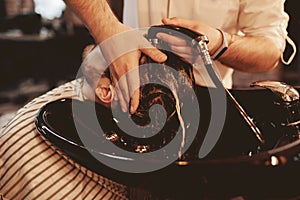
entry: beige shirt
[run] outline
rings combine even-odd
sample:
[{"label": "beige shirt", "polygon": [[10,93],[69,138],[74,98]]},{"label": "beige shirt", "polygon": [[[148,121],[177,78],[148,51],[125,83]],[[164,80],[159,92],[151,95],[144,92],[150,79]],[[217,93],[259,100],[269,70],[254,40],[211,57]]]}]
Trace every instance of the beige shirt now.
[{"label": "beige shirt", "polygon": [[[284,0],[202,0],[125,0],[124,21],[133,26],[137,23],[139,27],[148,27],[157,24],[161,24],[161,19],[167,17],[177,17],[202,21],[203,22],[213,27],[221,29],[231,34],[240,34],[248,36],[264,36],[272,39],[279,49],[283,51],[285,47],[285,40],[287,36],[286,28],[288,23],[289,17],[284,11]],[[217,65],[225,86],[229,88],[232,86],[232,77],[233,69],[218,62],[215,63]],[[134,17],[134,12],[131,11],[136,6],[137,10],[136,14],[139,21],[129,20]],[[129,14],[128,9],[131,9]]]}]

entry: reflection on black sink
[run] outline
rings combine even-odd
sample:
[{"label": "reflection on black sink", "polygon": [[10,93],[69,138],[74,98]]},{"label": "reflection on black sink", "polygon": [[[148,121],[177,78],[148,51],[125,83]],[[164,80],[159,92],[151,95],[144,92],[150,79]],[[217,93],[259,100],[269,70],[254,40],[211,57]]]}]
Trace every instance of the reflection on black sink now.
[{"label": "reflection on black sink", "polygon": [[[201,115],[200,124],[196,138],[184,156],[184,164],[176,162],[162,169],[150,173],[134,174],[121,172],[106,166],[93,157],[82,144],[75,127],[74,120],[80,120],[87,136],[101,144],[101,140],[107,140],[105,135],[93,132],[89,127],[89,119],[83,118],[72,113],[72,100],[68,99],[59,100],[48,104],[41,109],[36,121],[37,128],[43,136],[71,158],[82,165],[93,171],[109,178],[133,187],[139,187],[150,191],[159,196],[175,197],[188,199],[196,196],[223,197],[230,197],[238,195],[245,195],[254,199],[264,197],[291,197],[299,194],[297,184],[293,184],[294,181],[299,180],[300,176],[298,163],[300,150],[299,140],[291,139],[290,135],[295,131],[292,127],[286,127],[288,114],[284,108],[278,104],[278,100],[272,93],[265,89],[251,90],[231,90],[232,93],[261,130],[266,140],[266,145],[261,146],[231,101],[227,98],[227,110],[225,123],[221,136],[212,151],[203,159],[198,159],[198,153],[210,121],[210,102],[207,88],[197,87],[195,89],[198,98]],[[101,105],[96,105],[97,113],[101,123],[108,128],[114,127],[114,120],[110,118],[111,110]],[[82,102],[73,99],[75,105],[88,110],[94,103],[89,101]],[[278,144],[278,140],[285,143]]]}]

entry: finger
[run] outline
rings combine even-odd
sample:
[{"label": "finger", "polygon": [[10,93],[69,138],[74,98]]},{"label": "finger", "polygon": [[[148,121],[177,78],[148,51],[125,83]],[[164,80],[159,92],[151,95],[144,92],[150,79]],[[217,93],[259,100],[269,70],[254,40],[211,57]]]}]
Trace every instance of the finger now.
[{"label": "finger", "polygon": [[171,45],[170,47],[173,52],[182,54],[191,55],[193,54],[193,50],[189,47],[185,46],[177,46]]},{"label": "finger", "polygon": [[128,104],[124,98],[123,94],[119,87],[114,88],[116,89],[116,93],[118,97],[118,100],[120,104],[121,108],[123,112],[127,112],[129,110],[127,109],[128,105],[127,107]]},{"label": "finger", "polygon": [[156,62],[161,63],[166,61],[167,59],[167,55],[163,53],[156,48],[152,47],[154,48],[141,48],[140,50],[145,54],[150,57],[150,58]]},{"label": "finger", "polygon": [[128,110],[127,109],[127,105],[128,105],[124,99],[124,98],[121,91],[118,89],[116,89],[116,94],[118,95],[118,99],[122,110],[123,112],[127,112]]},{"label": "finger", "polygon": [[114,86],[110,84],[109,87],[111,94],[111,103],[115,98],[116,95],[117,97],[116,92]]},{"label": "finger", "polygon": [[138,89],[136,90],[135,90],[131,98],[131,101],[130,114],[134,114],[136,111],[139,105],[140,94],[140,90]]},{"label": "finger", "polygon": [[[112,85],[114,94],[113,98],[113,101],[118,102],[119,100],[116,88],[113,86]],[[113,81],[114,86],[116,84],[114,83],[118,81],[112,77],[111,77]]]},{"label": "finger", "polygon": [[173,52],[175,54],[183,60],[191,64],[193,64],[195,59],[194,58],[192,55],[188,54],[179,53]]},{"label": "finger", "polygon": [[178,53],[179,56],[186,59],[190,60],[194,58],[194,56],[190,54]]},{"label": "finger", "polygon": [[126,103],[126,104],[128,108],[130,98],[129,87],[127,83],[127,79],[126,75],[125,75],[121,77],[118,82],[119,89],[121,90],[122,94],[123,97]]},{"label": "finger", "polygon": [[162,19],[163,24],[170,25],[180,26],[186,28],[191,28],[196,25],[195,24],[196,22],[192,20],[183,19],[181,18],[174,17],[172,18],[166,18]]},{"label": "finger", "polygon": [[137,110],[139,103],[140,91],[140,87],[139,89],[140,83],[139,68],[137,67],[131,70],[126,74],[127,78],[127,83],[129,87],[129,93],[131,98],[130,103],[130,113],[132,114]]},{"label": "finger", "polygon": [[164,33],[158,33],[157,36],[157,38],[162,40],[168,43],[169,44],[175,45],[178,46],[186,46],[187,44],[186,40],[183,39],[183,38],[176,36]]},{"label": "finger", "polygon": [[116,102],[120,101],[119,100],[117,90],[115,86],[116,81],[117,82],[116,78],[112,75],[112,71],[111,74],[112,85],[114,86],[114,91],[115,93],[113,101]]},{"label": "finger", "polygon": [[[120,82],[118,82],[117,78],[114,78],[116,77],[112,75],[112,78],[115,85],[115,92],[116,94],[114,99],[115,101],[119,101],[121,108],[123,112],[127,112],[128,103],[126,101],[121,90],[120,86]],[[122,79],[124,80],[124,76]]]}]

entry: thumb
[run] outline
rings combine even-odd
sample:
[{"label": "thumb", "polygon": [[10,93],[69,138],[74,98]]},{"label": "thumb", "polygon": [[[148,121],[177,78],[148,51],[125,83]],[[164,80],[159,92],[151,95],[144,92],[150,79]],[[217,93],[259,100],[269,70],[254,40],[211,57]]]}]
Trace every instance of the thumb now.
[{"label": "thumb", "polygon": [[159,63],[165,62],[167,59],[167,55],[162,52],[156,48],[144,48],[140,50],[142,51],[142,52],[148,56],[153,60]]}]

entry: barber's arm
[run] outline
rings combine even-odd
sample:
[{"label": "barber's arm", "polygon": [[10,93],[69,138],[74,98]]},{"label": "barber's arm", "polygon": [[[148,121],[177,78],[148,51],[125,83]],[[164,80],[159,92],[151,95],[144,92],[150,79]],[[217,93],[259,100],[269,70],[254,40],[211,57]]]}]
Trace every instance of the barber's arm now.
[{"label": "barber's arm", "polygon": [[[258,36],[244,36],[232,35],[223,31],[228,43],[228,49],[217,59],[222,63],[232,67],[237,70],[248,72],[264,72],[276,67],[280,59],[281,51],[275,44],[272,40],[266,37]],[[164,24],[180,26],[191,29],[202,34],[206,35],[209,39],[208,47],[209,49],[210,55],[215,55],[218,50],[222,47],[223,39],[224,35],[218,30],[198,21],[192,20],[187,20],[179,18],[173,18],[171,19],[163,19]],[[190,61],[192,53],[191,50],[186,50],[188,49],[183,47],[186,46],[184,42],[178,38],[168,36],[164,34],[160,34],[159,37],[167,42],[171,45],[172,50],[176,51],[184,57],[188,58]]]},{"label": "barber's arm", "polygon": [[81,18],[85,24],[89,29],[96,40],[100,43],[111,36],[117,33],[124,31],[129,28],[121,24],[110,8],[106,0],[64,0],[68,6],[72,8]]},{"label": "barber's arm", "polygon": [[229,45],[228,49],[218,60],[227,65],[232,66],[234,69],[246,72],[265,72],[270,70],[276,67],[280,61],[281,53],[280,49],[276,46],[272,40],[268,38],[260,36],[243,36],[233,35],[227,34],[229,39]]},{"label": "barber's arm", "polygon": [[[129,71],[138,67],[140,57],[142,52],[151,57],[154,61],[163,62],[166,60],[167,56],[155,48],[151,47],[146,39],[139,33],[132,31],[131,27],[126,26],[119,21],[110,8],[106,0],[64,0],[81,18],[88,28],[93,36],[100,45],[101,48],[101,42],[107,41],[105,47],[101,49],[107,61],[110,65],[110,69],[113,82],[116,84],[120,79],[124,75]],[[128,111],[129,102],[131,98],[131,103],[130,112],[132,113],[137,109],[139,101],[139,91],[134,89],[139,81],[138,75],[135,74],[134,77],[127,75],[119,83],[120,88],[116,91],[121,107],[124,112]],[[110,37],[120,35],[118,44],[123,45],[128,43],[137,45],[134,51],[126,52],[125,54],[119,55],[118,50],[123,46],[117,47],[114,42],[111,43],[115,45],[108,45]],[[122,37],[122,33],[126,32],[130,31],[133,34],[130,41],[128,41],[128,37]]]}]

